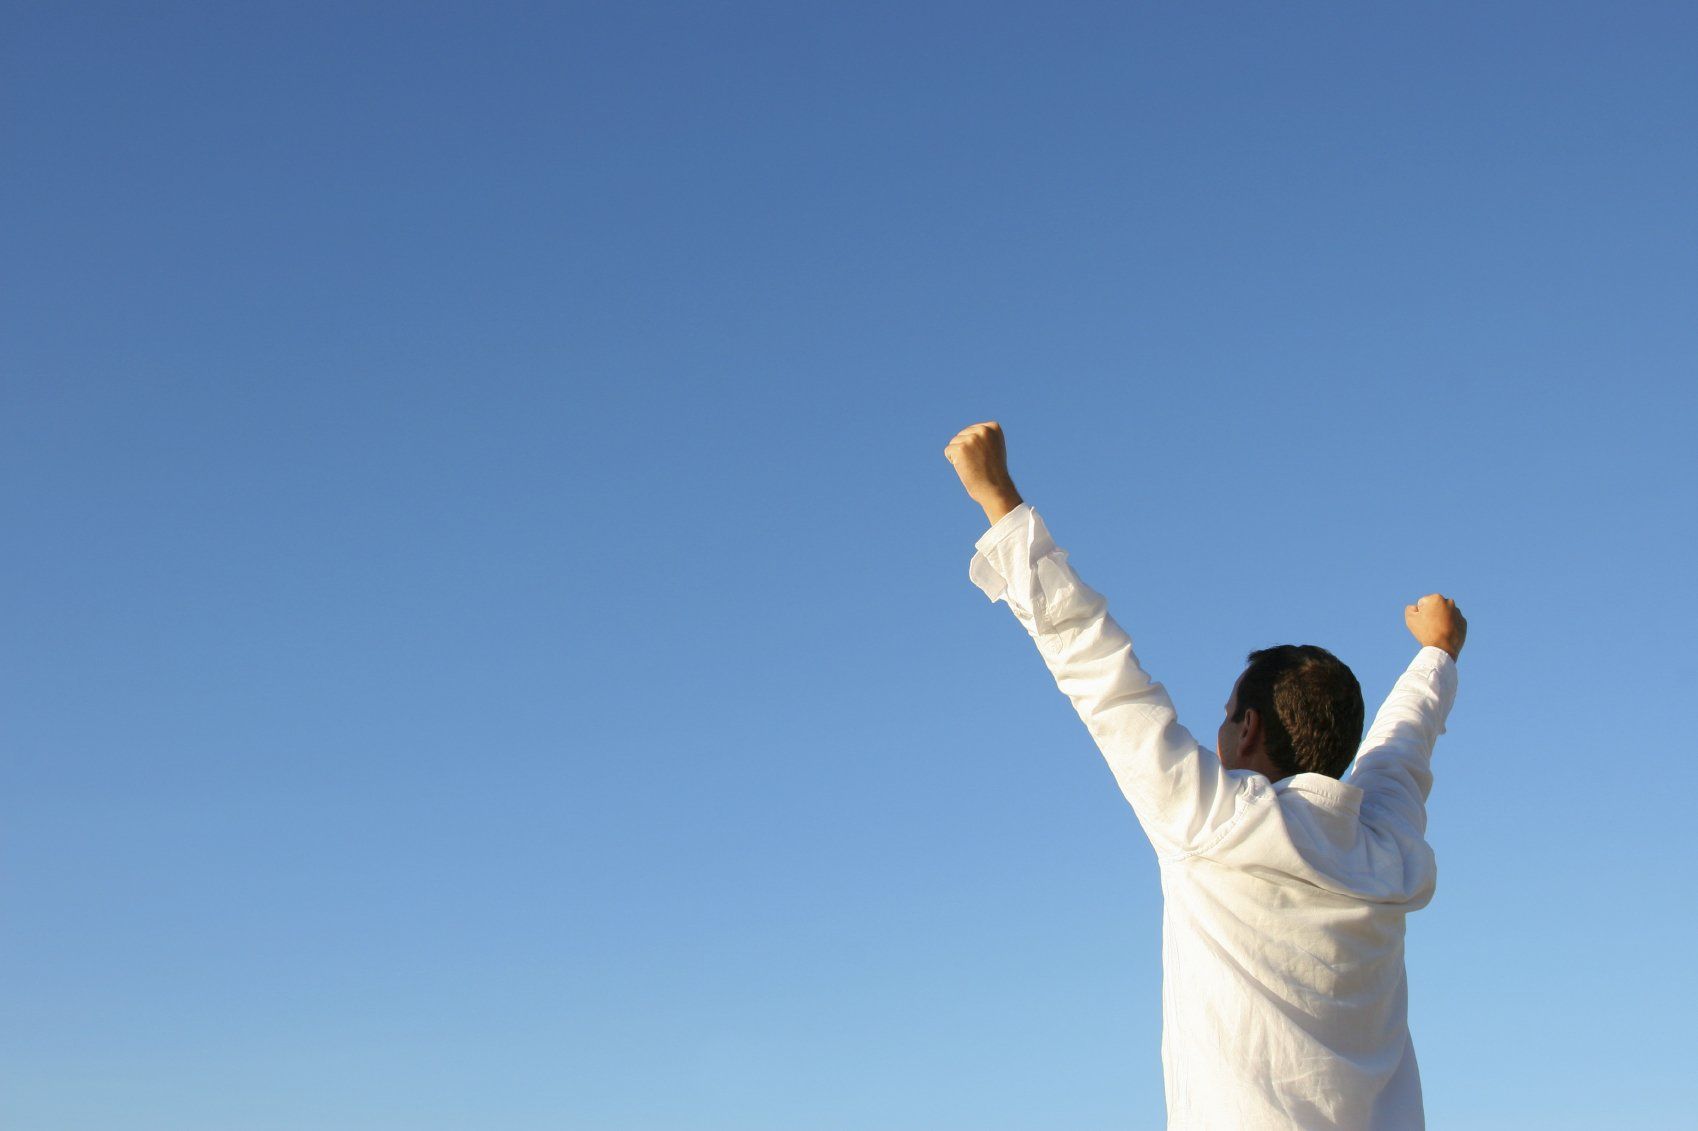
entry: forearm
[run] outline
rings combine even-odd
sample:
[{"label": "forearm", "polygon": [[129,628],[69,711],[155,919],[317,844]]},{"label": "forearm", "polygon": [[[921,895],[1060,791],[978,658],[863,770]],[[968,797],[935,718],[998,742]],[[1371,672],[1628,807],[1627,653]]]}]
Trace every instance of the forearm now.
[{"label": "forearm", "polygon": [[1065,552],[1057,548],[1037,511],[1017,504],[999,518],[978,542],[970,575],[991,600],[1003,600],[1036,643],[1060,690],[1072,701],[1088,727],[1116,707],[1135,701],[1170,707],[1164,690],[1141,669],[1128,635],[1109,614],[1106,599],[1077,576]]},{"label": "forearm", "polygon": [[1438,737],[1443,734],[1457,686],[1456,660],[1437,646],[1423,647],[1399,679],[1375,717],[1364,740],[1350,780],[1364,789],[1365,793],[1419,829],[1426,827],[1424,807],[1432,785],[1431,757]]},{"label": "forearm", "polygon": [[976,499],[983,510],[989,526],[993,527],[1004,517],[1022,504],[1024,500],[1011,485],[1005,490],[1000,490],[985,497]]}]

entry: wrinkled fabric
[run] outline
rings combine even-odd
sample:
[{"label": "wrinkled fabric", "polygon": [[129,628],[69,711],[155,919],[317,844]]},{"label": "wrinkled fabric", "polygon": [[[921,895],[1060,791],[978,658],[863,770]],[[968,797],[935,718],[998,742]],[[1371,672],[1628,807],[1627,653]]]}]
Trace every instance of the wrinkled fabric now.
[{"label": "wrinkled fabric", "polygon": [[1002,518],[977,543],[969,578],[993,601],[1007,602],[1088,729],[1158,855],[1163,896],[1163,1063],[1169,1128],[1190,1131],[1250,1131],[1279,1128],[1404,1131],[1424,1126],[1420,1082],[1408,1025],[1404,951],[1405,917],[1432,898],[1437,867],[1424,835],[1432,751],[1454,699],[1457,669],[1440,648],[1421,648],[1374,719],[1346,781],[1306,772],[1273,783],[1253,771],[1229,771],[1179,723],[1166,690],[1147,676],[1102,596],[1081,581],[1033,508],[1024,504]]}]

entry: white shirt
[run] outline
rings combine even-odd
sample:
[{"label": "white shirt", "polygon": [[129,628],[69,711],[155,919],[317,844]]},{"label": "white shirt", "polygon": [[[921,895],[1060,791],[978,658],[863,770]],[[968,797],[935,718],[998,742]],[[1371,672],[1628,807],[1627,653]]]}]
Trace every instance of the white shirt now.
[{"label": "white shirt", "polygon": [[1304,772],[1274,783],[1252,771],[1229,771],[1180,724],[1166,690],[1142,671],[1126,634],[1108,614],[1104,598],[1080,581],[1034,509],[1022,504],[979,538],[969,575],[991,600],[1006,600],[1091,733],[1159,856],[1163,895],[1163,1060],[1169,1128],[1190,1131],[1293,1129],[1399,1130],[1424,1127],[1419,1077],[1408,1027],[1404,948],[1405,916],[1429,902],[1436,882],[1435,859],[1424,838],[1431,752],[1455,696],[1456,668],[1448,653],[1428,646],[1418,653],[1375,718],[1346,782]]}]

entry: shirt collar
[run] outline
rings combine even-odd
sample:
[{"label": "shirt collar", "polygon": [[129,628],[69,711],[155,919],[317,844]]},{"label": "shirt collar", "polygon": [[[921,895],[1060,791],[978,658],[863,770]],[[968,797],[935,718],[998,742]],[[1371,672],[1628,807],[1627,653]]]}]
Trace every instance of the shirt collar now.
[{"label": "shirt collar", "polygon": [[1294,791],[1318,798],[1330,804],[1343,807],[1356,808],[1360,803],[1363,791],[1358,787],[1318,773],[1306,772],[1286,777],[1273,784],[1274,790],[1279,793]]}]

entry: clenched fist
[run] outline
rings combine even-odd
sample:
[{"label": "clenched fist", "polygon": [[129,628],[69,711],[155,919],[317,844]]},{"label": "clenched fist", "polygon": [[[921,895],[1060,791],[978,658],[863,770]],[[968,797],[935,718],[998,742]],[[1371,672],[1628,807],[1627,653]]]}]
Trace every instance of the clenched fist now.
[{"label": "clenched fist", "polygon": [[982,507],[989,522],[993,524],[1023,502],[1007,470],[1006,447],[1000,424],[990,421],[972,425],[957,433],[943,451],[954,468],[969,496]]},{"label": "clenched fist", "polygon": [[1407,627],[1421,645],[1439,647],[1456,659],[1464,643],[1468,624],[1453,601],[1439,594],[1430,594],[1419,599],[1415,604],[1406,606],[1405,615]]}]

